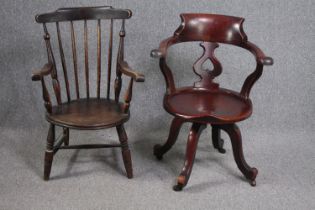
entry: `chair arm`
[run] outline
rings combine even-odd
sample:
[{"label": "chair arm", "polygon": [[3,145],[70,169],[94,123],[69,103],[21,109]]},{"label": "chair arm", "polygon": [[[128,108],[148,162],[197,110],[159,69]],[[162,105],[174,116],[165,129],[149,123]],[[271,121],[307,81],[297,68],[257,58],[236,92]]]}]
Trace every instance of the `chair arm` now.
[{"label": "chair arm", "polygon": [[174,37],[170,37],[166,39],[161,42],[158,49],[155,49],[151,51],[150,56],[153,58],[165,58],[166,56],[168,47],[173,44],[176,43],[176,39]]},{"label": "chair arm", "polygon": [[32,81],[41,81],[42,87],[42,91],[44,103],[46,109],[48,113],[51,113],[52,111],[52,104],[50,98],[50,96],[45,83],[44,76],[50,75],[53,69],[53,65],[50,63],[46,63],[40,70],[32,72]]},{"label": "chair arm", "polygon": [[168,66],[166,62],[167,50],[171,45],[176,43],[177,41],[178,40],[174,37],[169,37],[161,42],[158,49],[155,49],[151,51],[150,56],[153,58],[159,58],[160,60],[160,68],[162,72],[166,82],[166,90],[167,94],[169,94],[175,91],[176,87],[175,86],[173,75],[171,70]]},{"label": "chair arm", "polygon": [[44,65],[40,70],[34,71],[33,70],[32,77],[32,81],[37,81],[41,80],[44,76],[48,75],[52,72],[53,66],[51,63],[48,63]]},{"label": "chair arm", "polygon": [[118,64],[120,68],[121,73],[122,73],[132,78],[137,82],[144,82],[145,80],[145,78],[143,74],[135,72],[136,71],[132,70],[126,61],[119,61]]},{"label": "chair arm", "polygon": [[250,42],[245,42],[247,43],[243,46],[242,47],[248,50],[255,56],[257,64],[255,71],[250,74],[246,79],[243,84],[241,91],[241,95],[245,97],[246,98],[248,98],[251,90],[253,86],[260,77],[261,76],[263,71],[263,67],[266,65],[273,65],[273,59],[270,57],[265,56],[265,55],[261,49],[254,44]]},{"label": "chair arm", "polygon": [[257,63],[261,64],[262,65],[273,65],[273,58],[266,56],[260,48],[254,44],[248,41],[243,47],[244,48],[248,50],[255,56]]}]

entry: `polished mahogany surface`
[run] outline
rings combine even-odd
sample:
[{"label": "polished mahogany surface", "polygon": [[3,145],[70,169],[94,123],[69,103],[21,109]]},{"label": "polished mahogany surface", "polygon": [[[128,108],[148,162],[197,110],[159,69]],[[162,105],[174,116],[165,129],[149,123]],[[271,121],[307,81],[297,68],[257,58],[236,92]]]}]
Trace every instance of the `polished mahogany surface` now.
[{"label": "polished mahogany surface", "polygon": [[[256,184],[255,179],[258,173],[258,170],[249,166],[246,162],[243,154],[242,145],[242,140],[240,131],[235,123],[250,117],[252,110],[252,104],[249,97],[252,87],[262,74],[264,66],[273,64],[273,58],[265,56],[262,50],[248,40],[248,38],[243,29],[244,18],[213,14],[205,14],[188,13],[180,15],[181,23],[172,36],[164,40],[160,44],[159,49],[152,50],[151,55],[153,57],[159,58],[159,65],[165,79],[166,85],[166,90],[164,98],[164,106],[165,110],[174,116],[167,141],[162,145],[155,145],[154,150],[154,154],[158,159],[162,159],[163,155],[173,146],[178,136],[182,124],[186,122],[191,122],[192,126],[188,136],[185,161],[182,171],[178,177],[177,182],[173,189],[177,191],[181,190],[188,182],[192,169],[198,141],[201,132],[209,123],[212,127],[212,138],[213,146],[221,153],[225,153],[223,146],[224,141],[221,138],[220,131],[223,130],[228,133],[232,142],[233,152],[236,163],[239,169],[250,182],[253,187]],[[247,76],[240,91],[227,90],[218,83],[214,82],[215,77],[218,77],[223,71],[222,65],[215,55],[215,49],[218,48],[220,43],[229,44],[246,49],[253,54],[256,60],[256,68],[251,74]],[[199,42],[203,49],[203,53],[199,59],[194,63],[192,70],[200,79],[195,82],[189,87],[176,87],[171,69],[166,62],[168,48],[175,44],[183,43],[184,42]],[[213,65],[213,69],[206,69],[202,66],[208,59]]]},{"label": "polished mahogany surface", "polygon": [[182,22],[181,26],[174,32],[180,42],[192,41],[215,42],[239,45],[243,42],[247,40],[246,34],[243,32],[242,25],[244,21],[244,18],[220,15],[210,14],[193,14],[188,13],[180,15]]},{"label": "polished mahogany surface", "polygon": [[246,99],[242,97],[236,92],[224,89],[219,89],[214,91],[205,89],[196,89],[188,87],[189,88],[181,88],[176,90],[176,92],[170,95],[166,95],[165,98],[164,106],[167,111],[175,116],[185,118],[183,119],[206,123],[211,122],[217,124],[222,124],[231,123],[243,120],[247,118],[251,115],[252,111],[252,105],[250,99]]}]

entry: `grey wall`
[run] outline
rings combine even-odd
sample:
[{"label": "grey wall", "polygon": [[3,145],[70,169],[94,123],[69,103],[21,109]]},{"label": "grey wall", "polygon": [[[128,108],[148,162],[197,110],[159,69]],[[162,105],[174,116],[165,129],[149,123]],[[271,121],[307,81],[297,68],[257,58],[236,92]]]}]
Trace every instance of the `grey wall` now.
[{"label": "grey wall", "polygon": [[[254,88],[251,95],[254,105],[254,116],[243,125],[246,127],[270,130],[277,129],[314,129],[315,89],[313,65],[314,66],[314,2],[310,0],[298,1],[256,1],[251,0],[241,1],[148,1],[131,0],[126,1],[15,1],[2,1],[0,19],[2,28],[0,33],[1,41],[1,90],[0,125],[13,127],[41,125],[43,121],[42,114],[44,110],[42,104],[40,85],[32,83],[30,79],[31,70],[39,67],[46,62],[44,44],[42,38],[42,27],[34,22],[34,15],[41,12],[52,11],[59,7],[74,6],[102,5],[107,4],[119,8],[130,8],[133,12],[133,18],[127,21],[126,58],[132,67],[146,74],[146,82],[135,86],[134,100],[132,106],[132,126],[149,131],[151,126],[156,126],[162,129],[166,129],[169,123],[169,119],[162,108],[162,98],[165,88],[165,83],[158,67],[158,61],[149,57],[150,50],[156,48],[162,39],[170,36],[180,23],[179,14],[183,12],[202,12],[224,14],[245,17],[244,28],[250,40],[262,48],[266,54],[273,57],[275,61],[274,66],[265,68],[265,72]],[[246,75],[255,68],[253,59],[247,52],[231,47],[221,47],[216,53],[223,63],[224,72],[219,79],[223,86],[239,90]],[[173,68],[177,84],[191,84],[196,78],[190,79],[193,75],[190,67],[201,52],[197,44],[175,47],[170,52],[171,58],[170,63]],[[22,125],[21,121],[26,122],[32,122],[32,124]]]}]

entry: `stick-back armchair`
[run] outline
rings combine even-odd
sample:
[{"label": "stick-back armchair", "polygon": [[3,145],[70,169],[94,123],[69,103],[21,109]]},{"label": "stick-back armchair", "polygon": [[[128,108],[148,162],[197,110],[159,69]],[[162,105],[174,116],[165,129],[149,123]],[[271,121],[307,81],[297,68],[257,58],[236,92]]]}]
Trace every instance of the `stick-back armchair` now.
[{"label": "stick-back armchair", "polygon": [[[255,180],[258,170],[249,166],[244,159],[242,148],[242,141],[240,131],[235,123],[248,118],[252,112],[252,103],[249,97],[250,92],[254,84],[259,78],[263,71],[263,66],[273,64],[272,58],[268,57],[255,45],[249,41],[242,27],[244,20],[243,18],[229,16],[209,14],[181,14],[181,24],[174,34],[160,43],[159,49],[151,51],[151,56],[160,59],[160,67],[166,81],[166,93],[164,99],[164,106],[165,110],[174,116],[170,130],[169,137],[164,145],[156,145],[154,148],[154,154],[158,159],[162,159],[163,155],[174,145],[180,130],[181,126],[184,122],[192,122],[192,126],[188,138],[185,164],[177,180],[177,185],[174,186],[174,190],[181,190],[187,183],[191,173],[197,146],[199,135],[208,123],[212,125],[212,138],[213,146],[221,153],[225,153],[223,146],[223,141],[220,136],[220,130],[226,131],[229,135],[231,139],[233,149],[234,157],[238,167],[253,186],[256,184]],[[222,68],[221,64],[214,54],[214,50],[219,46],[219,43],[234,45],[245,49],[249,51],[255,56],[257,64],[255,71],[248,76],[239,92],[222,88],[213,80],[222,73]],[[195,42],[199,42],[204,51],[202,56],[193,64],[193,71],[200,79],[191,86],[176,88],[170,67],[166,64],[167,51],[169,47],[175,44],[186,42]],[[203,65],[208,59],[213,63],[213,70],[204,69]]]},{"label": "stick-back armchair", "polygon": [[[43,25],[45,42],[47,51],[48,61],[39,71],[33,71],[32,80],[41,82],[42,87],[44,104],[46,109],[46,119],[50,123],[45,154],[44,171],[44,181],[49,179],[54,154],[60,149],[104,148],[109,147],[121,147],[123,159],[128,179],[133,177],[131,157],[126,134],[124,127],[124,123],[129,120],[129,110],[132,94],[133,82],[144,82],[144,76],[132,70],[124,59],[125,20],[130,18],[132,14],[130,10],[120,9],[115,9],[109,6],[97,7],[61,8],[52,13],[41,14],[36,16],[36,22]],[[69,129],[88,130],[111,128],[116,127],[120,143],[118,144],[101,144],[69,145]],[[115,80],[113,89],[115,93],[111,95],[112,64],[113,54],[114,31],[113,29],[116,22],[120,25],[118,53],[117,58]],[[84,29],[82,30],[84,51],[82,59],[78,57],[77,49],[77,34],[74,29],[74,21],[81,23]],[[65,24],[69,28],[71,40],[71,55],[66,55],[62,35],[61,24]],[[120,95],[122,84],[122,75],[128,76],[130,80],[125,96],[124,102],[120,102]],[[48,24],[55,29],[58,42],[54,49],[51,40],[51,35],[48,29]],[[89,52],[95,51],[97,56],[96,63],[96,70],[91,69],[89,64],[95,61],[89,60]],[[97,49],[89,49],[89,36],[96,36]],[[55,126],[59,126],[63,128],[63,133],[59,139],[55,139]],[[102,34],[101,21],[109,24],[109,30],[103,38]],[[95,33],[89,34],[88,26],[90,22],[96,21]],[[56,59],[57,55],[60,59],[62,68],[57,70]],[[46,81],[52,79],[52,91],[48,91],[48,87]],[[92,74],[96,74],[97,81],[92,81],[89,76]],[[106,46],[107,56],[101,54],[102,48]],[[84,66],[81,70],[78,63],[80,61],[84,62]],[[106,72],[106,78],[101,78],[102,70]],[[72,79],[68,76],[71,70],[75,78]],[[92,82],[96,85],[96,89],[92,90],[91,85]],[[108,45],[101,44],[108,38]],[[84,78],[80,78],[80,71],[83,71]],[[69,68],[69,63],[72,63],[73,68]],[[53,92],[54,97],[50,96],[49,92]],[[62,96],[62,91],[65,91],[64,98]],[[70,89],[72,82],[74,87]],[[82,93],[82,86],[85,91]]]}]

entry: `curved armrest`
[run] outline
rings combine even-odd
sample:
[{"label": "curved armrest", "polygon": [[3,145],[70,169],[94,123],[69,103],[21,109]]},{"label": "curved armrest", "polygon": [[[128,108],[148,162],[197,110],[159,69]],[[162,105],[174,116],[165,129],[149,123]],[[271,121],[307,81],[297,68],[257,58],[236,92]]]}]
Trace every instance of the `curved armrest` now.
[{"label": "curved armrest", "polygon": [[164,57],[162,52],[158,49],[153,49],[150,54],[151,57],[154,58],[159,58]]},{"label": "curved armrest", "polygon": [[46,64],[39,70],[33,72],[32,75],[32,81],[37,81],[41,80],[44,76],[48,75],[52,72],[53,66],[51,63],[48,63]]},{"label": "curved armrest", "polygon": [[132,70],[126,61],[119,61],[118,63],[120,67],[120,71],[124,74],[131,77],[137,82],[144,82],[145,80],[144,75],[136,72]]},{"label": "curved armrest", "polygon": [[167,94],[171,94],[170,93],[175,91],[175,85],[172,72],[171,71],[166,62],[167,49],[173,44],[177,43],[177,41],[176,37],[173,36],[166,39],[161,42],[158,49],[155,49],[151,51],[150,56],[154,58],[159,58],[160,60],[160,68],[164,76],[166,82],[166,86]]},{"label": "curved armrest", "polygon": [[45,107],[48,113],[51,113],[52,111],[52,105],[50,100],[50,96],[44,81],[43,77],[48,75],[52,73],[53,67],[52,63],[46,63],[40,70],[32,72],[32,81],[41,81],[42,86],[42,90],[44,102]]},{"label": "curved armrest", "polygon": [[256,58],[257,63],[263,65],[273,65],[273,59],[270,57],[266,56],[260,48],[254,44],[248,41],[243,47],[251,52]]},{"label": "curved armrest", "polygon": [[262,74],[264,65],[273,65],[273,59],[270,57],[265,56],[261,49],[260,49],[254,44],[250,42],[246,42],[246,44],[242,46],[244,48],[248,50],[255,56],[257,64],[255,71],[248,76],[244,82],[244,83],[241,90],[241,95],[245,97],[246,98],[248,98],[251,90],[256,81],[259,79]]},{"label": "curved armrest", "polygon": [[165,58],[167,53],[167,48],[171,45],[175,43],[176,43],[176,39],[174,37],[170,37],[166,39],[161,42],[159,46],[159,49],[155,49],[151,51],[150,55],[152,56],[150,57],[157,58]]}]

